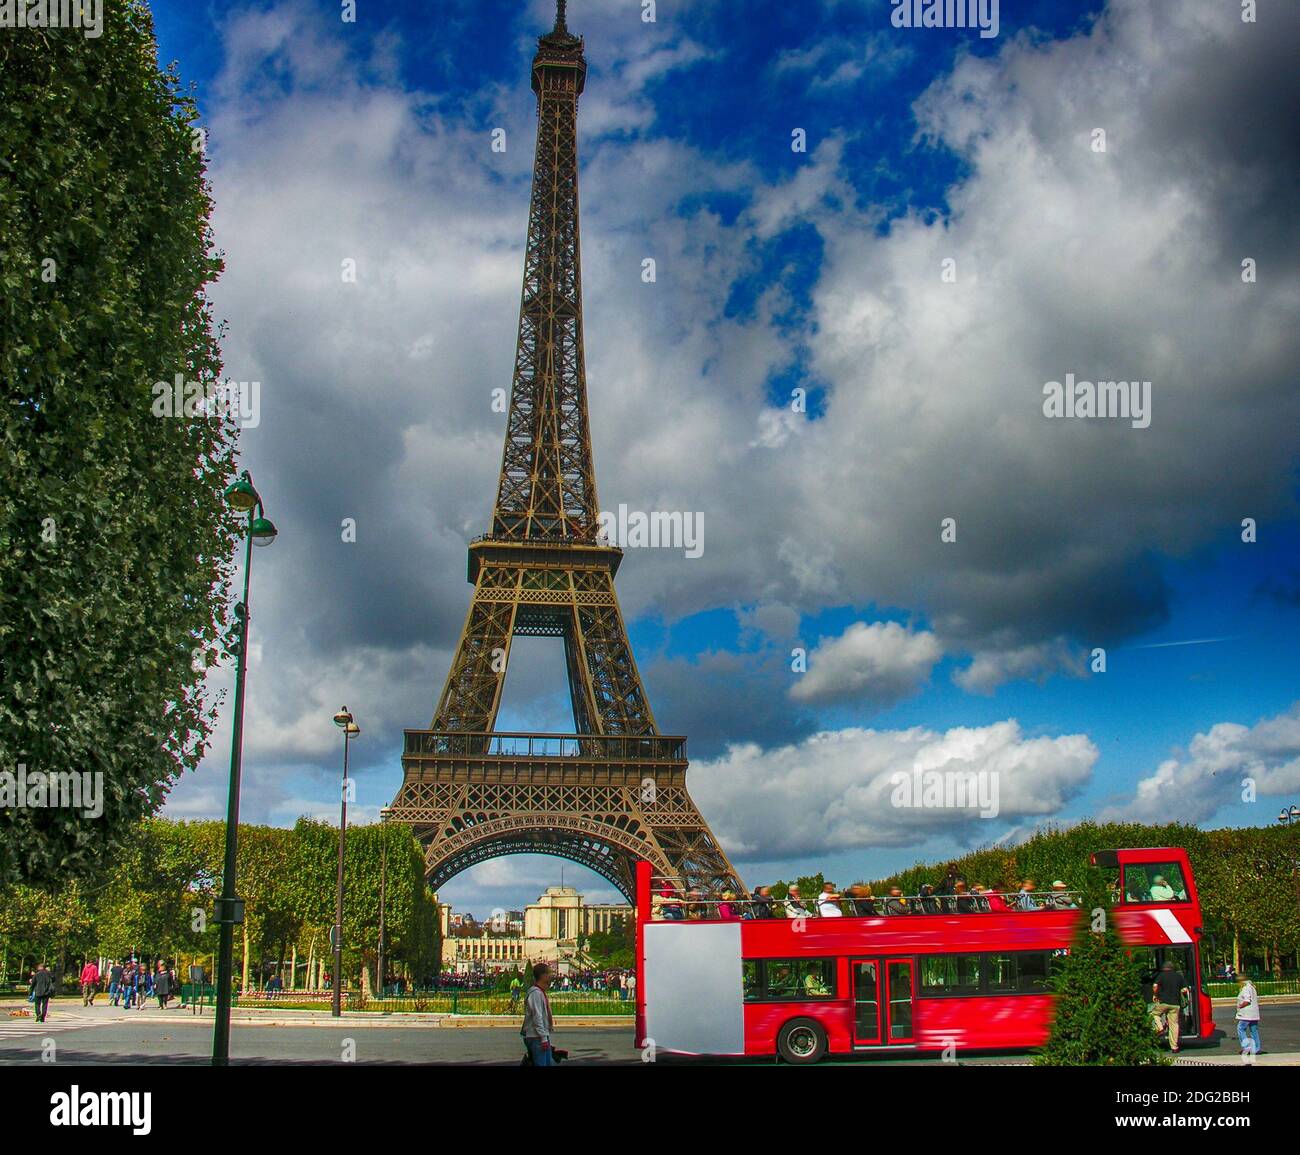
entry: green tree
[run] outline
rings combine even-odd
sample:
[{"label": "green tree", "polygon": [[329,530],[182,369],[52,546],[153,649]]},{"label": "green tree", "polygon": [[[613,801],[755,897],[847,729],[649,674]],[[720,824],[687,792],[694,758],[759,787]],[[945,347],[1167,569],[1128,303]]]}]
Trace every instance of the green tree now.
[{"label": "green tree", "polygon": [[70,808],[0,809],[0,885],[19,880],[50,888],[93,873],[125,851],[136,822],[157,809],[178,775],[199,763],[212,729],[215,705],[202,690],[226,621],[236,519],[221,497],[234,471],[236,429],[223,413],[156,416],[155,382],[215,383],[222,367],[205,288],[223,267],[212,249],[204,155],[194,131],[197,107],[174,69],[159,71],[151,17],[142,0],[106,5],[103,36],[91,40],[74,29],[36,29],[0,37],[0,459],[0,770],[103,773],[103,812],[96,820]]},{"label": "green tree", "polygon": [[599,968],[632,968],[635,964],[635,923],[633,919],[618,918],[613,920],[610,930],[593,932],[587,939],[587,953],[594,965]]},{"label": "green tree", "polygon": [[1049,982],[1057,1000],[1050,1038],[1034,1061],[1040,1065],[1065,1066],[1138,1066],[1162,1064],[1167,1061],[1159,1047],[1142,993],[1140,965],[1126,950],[1110,916],[1108,884],[1095,871],[1082,881],[1084,915],[1068,955],[1055,957]]}]

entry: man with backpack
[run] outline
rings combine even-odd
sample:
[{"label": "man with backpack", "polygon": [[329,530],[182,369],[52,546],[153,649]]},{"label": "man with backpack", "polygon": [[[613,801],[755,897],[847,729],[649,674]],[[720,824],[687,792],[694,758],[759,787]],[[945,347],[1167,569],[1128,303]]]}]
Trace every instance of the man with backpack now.
[{"label": "man with backpack", "polygon": [[1179,1045],[1181,1002],[1183,997],[1190,994],[1187,982],[1172,960],[1165,960],[1152,986],[1153,1002],[1152,1011],[1158,1026],[1164,1025],[1164,1032],[1167,1036],[1171,1053],[1179,1053]]}]

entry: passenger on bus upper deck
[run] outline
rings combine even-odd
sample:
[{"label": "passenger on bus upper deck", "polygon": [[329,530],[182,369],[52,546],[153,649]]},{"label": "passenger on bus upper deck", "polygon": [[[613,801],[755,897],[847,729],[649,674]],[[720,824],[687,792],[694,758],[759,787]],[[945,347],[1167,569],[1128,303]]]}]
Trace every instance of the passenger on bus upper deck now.
[{"label": "passenger on bus upper deck", "polygon": [[1013,905],[1015,909],[1023,911],[1035,911],[1039,908],[1033,897],[1036,887],[1034,879],[1025,879],[1017,894]]},{"label": "passenger on bus upper deck", "polygon": [[652,920],[680,920],[684,917],[683,904],[672,885],[665,881],[658,892],[652,895],[651,903],[652,907]]},{"label": "passenger on bus upper deck", "polygon": [[946,865],[944,877],[934,893],[942,898],[941,907],[945,913],[951,913],[956,909],[956,905],[952,898],[957,894],[956,885],[958,881],[965,884],[966,880],[964,874],[960,871],[956,862],[951,862]]},{"label": "passenger on bus upper deck", "polygon": [[703,892],[697,888],[693,887],[688,892],[686,908],[686,918],[692,920],[700,920],[710,917],[708,909],[705,905]]},{"label": "passenger on bus upper deck", "polygon": [[741,916],[740,909],[736,903],[734,892],[728,890],[723,892],[722,901],[718,902],[716,917],[721,920],[739,920]]},{"label": "passenger on bus upper deck", "polygon": [[956,912],[960,914],[973,913],[979,909],[977,897],[973,896],[968,892],[966,882],[959,878],[954,884],[954,891]]},{"label": "passenger on bus upper deck", "polygon": [[1066,892],[1066,885],[1063,881],[1057,880],[1052,883],[1052,895],[1044,907],[1050,909],[1077,909],[1076,905]]},{"label": "passenger on bus upper deck", "polygon": [[980,895],[986,909],[991,912],[1001,912],[1007,909],[1006,901],[1001,894],[981,884],[976,884],[975,889]]},{"label": "passenger on bus upper deck", "polygon": [[921,885],[919,897],[912,906],[912,914],[935,914],[943,912],[938,898],[934,897],[934,887],[929,883]]},{"label": "passenger on bus upper deck", "polygon": [[885,913],[889,915],[900,915],[909,913],[908,908],[908,901],[902,894],[901,888],[894,886],[889,890],[889,896],[885,902]]},{"label": "passenger on bus upper deck", "polygon": [[862,884],[856,884],[850,887],[851,905],[854,915],[858,917],[874,917],[878,915],[877,907],[870,886]]},{"label": "passenger on bus upper deck", "polygon": [[787,918],[805,918],[812,917],[811,912],[802,900],[797,884],[791,884],[788,888],[785,903]]},{"label": "passenger on bus upper deck", "polygon": [[819,916],[824,917],[840,917],[844,914],[840,905],[841,895],[835,891],[833,884],[828,882],[824,884],[822,892],[817,901]]},{"label": "passenger on bus upper deck", "polygon": [[751,897],[750,914],[750,919],[768,919],[778,917],[777,913],[773,908],[773,900],[768,886],[761,886],[755,889]]}]

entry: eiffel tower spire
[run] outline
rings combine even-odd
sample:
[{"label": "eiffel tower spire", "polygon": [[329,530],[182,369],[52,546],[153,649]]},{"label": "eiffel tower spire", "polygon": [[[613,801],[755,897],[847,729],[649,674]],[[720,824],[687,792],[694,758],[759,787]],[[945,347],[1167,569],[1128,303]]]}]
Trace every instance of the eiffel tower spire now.
[{"label": "eiffel tower spire", "polygon": [[[686,790],[685,738],[660,735],[635,663],[613,584],[623,551],[597,541],[599,511],[589,435],[583,345],[578,201],[577,108],[587,74],[583,40],[567,31],[564,0],[558,0],[555,29],[539,38],[530,79],[537,98],[538,127],[513,383],[491,532],[470,543],[468,577],[475,587],[470,609],[430,729],[405,731],[404,783],[392,807],[392,818],[409,822],[426,848],[426,869],[434,887],[475,863],[507,853],[544,852],[575,860],[602,874],[632,899],[637,859],[684,883],[744,892],[739,879]],[[571,735],[501,734],[495,728],[512,641],[517,635],[562,638],[576,733]]]},{"label": "eiffel tower spire", "polygon": [[584,88],[586,69],[582,40],[567,33],[562,2],[558,5],[555,30],[540,38],[532,69],[532,89],[536,92],[538,124],[514,378],[492,535],[507,539],[595,541],[599,513],[588,428],[582,321],[576,122],[578,97]]}]

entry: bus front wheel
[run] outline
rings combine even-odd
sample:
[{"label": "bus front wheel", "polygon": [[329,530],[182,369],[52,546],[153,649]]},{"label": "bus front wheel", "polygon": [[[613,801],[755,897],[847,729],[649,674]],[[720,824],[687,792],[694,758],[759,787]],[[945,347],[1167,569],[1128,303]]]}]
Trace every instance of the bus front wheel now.
[{"label": "bus front wheel", "polygon": [[808,1064],[818,1062],[826,1052],[827,1041],[825,1032],[819,1023],[810,1018],[797,1018],[784,1025],[778,1035],[777,1046],[779,1055],[786,1061],[793,1064]]}]

